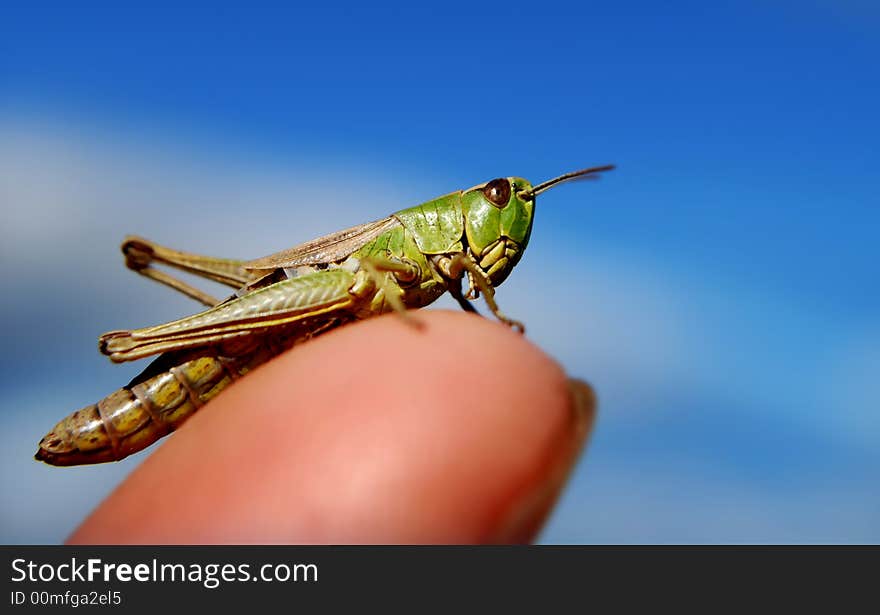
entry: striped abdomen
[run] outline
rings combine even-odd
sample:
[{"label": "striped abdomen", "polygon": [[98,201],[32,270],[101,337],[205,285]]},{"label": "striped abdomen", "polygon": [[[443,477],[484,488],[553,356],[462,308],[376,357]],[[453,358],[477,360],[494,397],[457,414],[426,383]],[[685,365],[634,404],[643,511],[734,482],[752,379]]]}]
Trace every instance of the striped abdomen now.
[{"label": "striped abdomen", "polygon": [[[97,403],[78,410],[59,422],[41,441],[35,458],[53,465],[64,466],[106,462],[120,460],[143,449],[180,426],[191,415],[235,380],[275,354],[265,347],[230,359],[209,355],[164,355],[130,385],[114,392]],[[173,366],[162,369],[170,362]]]}]

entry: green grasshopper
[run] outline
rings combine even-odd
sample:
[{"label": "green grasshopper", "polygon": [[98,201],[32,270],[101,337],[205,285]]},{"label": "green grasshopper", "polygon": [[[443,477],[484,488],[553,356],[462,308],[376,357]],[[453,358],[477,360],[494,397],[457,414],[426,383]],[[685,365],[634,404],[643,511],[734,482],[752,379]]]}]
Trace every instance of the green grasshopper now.
[{"label": "green grasshopper", "polygon": [[[117,363],[160,354],[145,370],[124,387],[63,419],[41,440],[35,458],[58,467],[120,460],[141,450],[180,426],[186,419],[235,380],[286,349],[341,325],[387,312],[424,307],[448,290],[465,311],[477,312],[470,301],[482,296],[495,318],[522,332],[524,325],[503,315],[494,299],[494,288],[503,282],[520,259],[530,237],[537,194],[567,180],[596,177],[614,166],[608,165],[568,173],[534,186],[519,177],[499,178],[395,213],[383,219],[343,230],[257,260],[243,261],[202,256],[170,249],[137,237],[128,237],[121,246],[129,269],[177,290],[209,306],[207,310],[175,321],[141,329],[107,332],[99,338],[99,350]],[[232,297],[220,301],[153,265],[164,264],[238,289]],[[464,276],[469,281],[466,292],[461,286]]]}]

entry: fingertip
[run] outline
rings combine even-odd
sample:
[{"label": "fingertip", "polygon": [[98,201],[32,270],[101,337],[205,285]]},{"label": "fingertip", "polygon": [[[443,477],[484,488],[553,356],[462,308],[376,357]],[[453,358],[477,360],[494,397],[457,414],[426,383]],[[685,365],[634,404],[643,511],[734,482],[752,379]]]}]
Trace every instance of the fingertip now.
[{"label": "fingertip", "polygon": [[472,542],[528,540],[539,525],[540,505],[565,480],[559,464],[573,464],[573,445],[590,413],[573,414],[573,392],[560,366],[524,338],[501,325],[469,314],[425,311],[415,315],[424,326],[416,330],[392,315],[341,328],[293,349],[241,380],[192,418],[114,492],[71,539],[90,542]]}]

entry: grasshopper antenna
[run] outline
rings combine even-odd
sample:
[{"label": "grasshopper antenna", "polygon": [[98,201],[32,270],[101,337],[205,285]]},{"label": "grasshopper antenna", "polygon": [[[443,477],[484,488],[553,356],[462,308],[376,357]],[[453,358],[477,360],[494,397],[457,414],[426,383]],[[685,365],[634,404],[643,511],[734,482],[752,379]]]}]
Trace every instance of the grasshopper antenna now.
[{"label": "grasshopper antenna", "polygon": [[519,195],[528,200],[534,199],[535,196],[558,184],[569,181],[579,179],[598,179],[599,173],[615,169],[615,165],[603,165],[584,169],[567,173],[541,183],[526,191],[521,191]]}]

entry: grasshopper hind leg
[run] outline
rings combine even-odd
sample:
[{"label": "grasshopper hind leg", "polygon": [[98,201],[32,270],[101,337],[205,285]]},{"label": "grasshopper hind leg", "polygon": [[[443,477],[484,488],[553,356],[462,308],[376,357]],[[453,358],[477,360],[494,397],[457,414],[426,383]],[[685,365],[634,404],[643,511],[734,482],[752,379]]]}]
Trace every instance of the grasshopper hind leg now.
[{"label": "grasshopper hind leg", "polygon": [[126,266],[137,273],[174,289],[210,307],[217,305],[221,301],[176,277],[155,267],[156,262],[238,289],[253,280],[254,276],[246,271],[242,266],[244,261],[225,259],[183,252],[162,246],[144,238],[129,235],[124,241],[121,246]]}]

